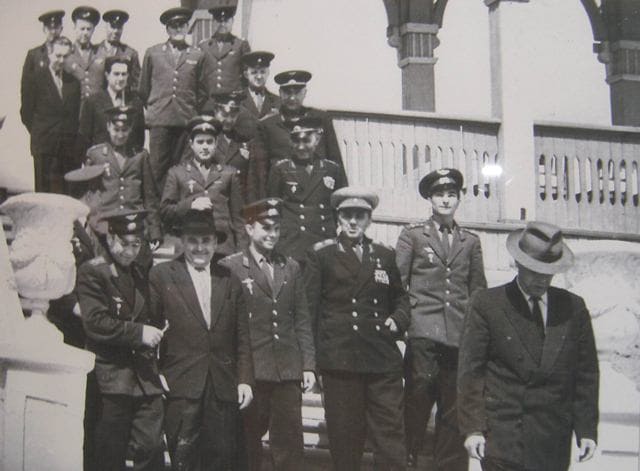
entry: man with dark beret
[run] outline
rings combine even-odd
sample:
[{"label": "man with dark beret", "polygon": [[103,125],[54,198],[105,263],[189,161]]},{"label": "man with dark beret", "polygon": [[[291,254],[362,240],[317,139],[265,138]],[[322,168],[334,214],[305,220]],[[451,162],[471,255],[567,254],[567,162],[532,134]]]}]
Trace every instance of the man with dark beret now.
[{"label": "man with dark beret", "polygon": [[149,147],[154,178],[159,192],[163,191],[167,172],[171,167],[179,162],[181,157],[180,139],[187,127],[189,120],[198,115],[209,96],[204,73],[204,54],[199,48],[188,45],[186,41],[189,21],[193,13],[189,8],[175,7],[167,10],[160,15],[160,22],[167,27],[168,40],[147,49],[143,62],[139,90],[140,96],[146,108],[146,124],[149,129],[150,142]]},{"label": "man with dark beret", "polygon": [[460,336],[469,298],[475,292],[486,287],[480,240],[477,236],[459,227],[453,217],[461,199],[463,176],[457,169],[444,168],[428,173],[419,183],[419,194],[431,203],[432,215],[427,222],[406,226],[397,240],[396,258],[404,286],[408,289],[411,302],[411,324],[408,331],[408,343],[405,358],[405,419],[409,468],[417,466],[417,457],[423,443],[427,424],[433,405],[437,404],[434,458],[436,469],[444,471],[467,471],[468,459],[463,444],[463,438],[458,429],[456,415],[456,379]]},{"label": "man with dark beret", "polygon": [[104,58],[97,55],[97,46],[92,44],[91,40],[96,26],[100,20],[100,14],[95,8],[87,6],[81,6],[74,9],[72,13],[72,17],[76,37],[71,53],[65,62],[65,70],[73,75],[80,81],[82,88],[82,100],[84,100],[94,93],[98,91],[103,87],[104,81],[103,71],[104,69]]},{"label": "man with dark beret", "polygon": [[121,57],[128,59],[130,66],[128,81],[127,85],[129,89],[137,90],[140,76],[140,61],[137,51],[129,46],[121,42],[124,26],[129,19],[129,15],[126,11],[120,10],[110,10],[103,13],[102,18],[105,25],[105,39],[97,45],[97,53],[98,57],[106,58],[114,56]]},{"label": "man with dark beret", "polygon": [[220,6],[208,9],[213,19],[212,29],[213,33],[211,38],[202,40],[197,46],[206,54],[207,58],[205,75],[207,79],[208,88],[211,93],[228,92],[241,88],[241,78],[242,74],[241,61],[242,56],[250,51],[250,47],[247,41],[237,37],[231,33],[237,6]]},{"label": "man with dark beret", "polygon": [[109,228],[102,239],[105,249],[104,255],[84,263],[79,270],[77,288],[81,314],[87,338],[87,349],[96,354],[95,373],[99,390],[99,409],[95,432],[95,469],[99,471],[120,471],[124,468],[128,447],[133,451],[133,470],[156,471],[163,468],[162,439],[162,428],[164,413],[162,401],[163,389],[156,362],[158,345],[163,335],[162,325],[154,324],[150,309],[147,275],[134,263],[143,244],[145,210],[124,208],[105,213],[101,216]]},{"label": "man with dark beret", "polygon": [[243,75],[245,82],[244,88],[246,95],[242,103],[243,106],[254,118],[259,119],[270,113],[276,112],[280,106],[280,98],[265,87],[270,74],[270,62],[276,57],[272,53],[265,51],[253,51],[242,56]]}]

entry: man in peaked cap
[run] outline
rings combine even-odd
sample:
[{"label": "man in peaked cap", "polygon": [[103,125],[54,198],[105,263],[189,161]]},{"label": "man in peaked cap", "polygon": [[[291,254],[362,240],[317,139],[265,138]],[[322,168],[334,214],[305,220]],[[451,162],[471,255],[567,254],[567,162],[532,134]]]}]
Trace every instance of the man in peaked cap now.
[{"label": "man in peaked cap", "polygon": [[160,17],[160,22],[166,26],[168,37],[166,42],[155,45],[147,50],[144,57],[139,90],[141,98],[146,107],[146,124],[149,128],[150,152],[154,176],[158,190],[161,194],[164,188],[167,171],[180,161],[182,149],[179,145],[181,137],[185,131],[189,120],[200,113],[203,106],[209,96],[204,73],[204,55],[202,51],[187,44],[188,24],[193,12],[185,8],[177,7],[166,10]]},{"label": "man in peaked cap", "polygon": [[334,466],[337,471],[359,470],[366,437],[370,439],[375,458],[375,470],[405,470],[405,455],[403,413],[402,356],[396,344],[409,324],[409,301],[397,268],[393,249],[375,243],[365,235],[378,201],[377,195],[368,190],[354,187],[344,187],[331,195],[331,205],[337,212],[340,231],[338,237],[319,242],[308,250],[304,274],[307,296],[315,329],[316,361],[322,380],[329,446]]},{"label": "man in peaked cap", "polygon": [[103,13],[102,18],[105,25],[105,38],[97,47],[97,56],[105,59],[113,56],[126,58],[129,62],[129,73],[127,87],[137,91],[140,75],[140,61],[137,51],[129,46],[121,42],[124,26],[129,19],[129,15],[126,11],[120,10],[110,10]]},{"label": "man in peaked cap", "polygon": [[241,427],[239,411],[245,409],[252,400],[253,370],[246,305],[242,292],[241,281],[226,268],[216,263],[215,257],[218,244],[223,242],[226,235],[217,230],[215,221],[209,213],[191,209],[184,216],[181,228],[181,238],[184,254],[169,262],[156,265],[150,272],[150,288],[154,317],[167,322],[169,327],[163,339],[160,354],[160,366],[168,384],[165,430],[173,469],[188,471],[237,469],[237,439]]},{"label": "man in peaked cap", "polygon": [[125,106],[135,110],[129,142],[132,148],[140,149],[144,146],[145,132],[144,111],[142,102],[136,91],[131,90],[128,86],[132,64],[129,58],[117,55],[107,57],[104,62],[104,75],[106,82],[106,88],[101,89],[85,100],[81,109],[79,123],[79,132],[85,148],[109,141],[109,136],[107,130],[107,116],[106,111],[111,108]]},{"label": "man in peaked cap", "polygon": [[102,88],[104,81],[103,73],[104,67],[104,57],[99,57],[97,53],[97,46],[92,44],[91,40],[96,26],[100,20],[100,13],[94,8],[86,6],[81,6],[73,10],[72,15],[72,19],[74,24],[75,40],[72,51],[65,63],[65,70],[73,75],[80,81],[82,88],[82,99],[84,100]]},{"label": "man in peaked cap", "polygon": [[61,35],[63,29],[62,20],[65,14],[64,10],[55,10],[44,13],[37,19],[42,23],[43,31],[45,35],[45,42],[42,44],[29,50],[26,56],[22,70],[21,83],[21,96],[23,97],[32,91],[32,80],[37,70],[48,67],[49,63],[49,55],[53,40]]},{"label": "man in peaked cap", "polygon": [[266,87],[266,83],[269,77],[270,71],[269,67],[271,62],[275,56],[271,52],[263,51],[254,51],[242,56],[243,75],[245,82],[245,88],[246,96],[242,103],[244,108],[255,118],[259,119],[270,113],[276,112],[280,105],[280,100],[278,96],[270,92]]},{"label": "man in peaked cap", "polygon": [[175,229],[180,227],[182,219],[190,209],[201,211],[215,220],[218,230],[226,234],[226,241],[217,247],[217,252],[226,255],[236,252],[243,245],[246,238],[241,212],[243,204],[240,185],[236,168],[218,163],[223,160],[217,150],[217,143],[221,129],[220,123],[210,116],[202,115],[192,119],[189,124],[189,140],[191,151],[189,157],[169,170],[161,201],[161,215],[166,228]]},{"label": "man in peaked cap", "polygon": [[284,470],[303,470],[302,392],[311,390],[315,383],[315,352],[308,306],[300,267],[298,263],[274,250],[279,238],[282,206],[282,200],[275,198],[269,198],[249,204],[242,209],[250,242],[248,248],[224,259],[220,263],[228,267],[241,280],[249,314],[249,327],[255,376],[254,399],[243,415],[249,471],[260,471],[262,460],[262,438],[268,430],[273,469]]},{"label": "man in peaked cap", "polygon": [[[327,159],[337,163],[343,182],[347,180],[338,143],[331,119],[325,112],[313,108],[305,107],[303,104],[311,74],[302,70],[292,70],[278,73],[274,79],[280,87],[280,94],[281,104],[278,112],[264,116],[259,122],[257,128],[257,135],[252,157],[254,168],[250,172],[256,182],[264,184],[274,163],[292,156],[292,149],[288,123],[293,123],[304,117],[319,118],[322,122],[322,132],[317,151],[321,158]],[[263,197],[264,187],[258,191],[258,197]]]},{"label": "man in peaked cap", "polygon": [[458,375],[458,419],[469,457],[481,460],[484,471],[515,470],[565,471],[569,468],[573,433],[579,448],[578,461],[586,461],[592,457],[596,448],[598,417],[599,368],[590,316],[583,299],[568,291],[550,286],[554,275],[568,270],[573,262],[573,254],[564,241],[559,227],[542,222],[529,222],[525,228],[508,234],[506,246],[516,263],[517,276],[507,284],[475,293],[471,300],[461,340]]},{"label": "man in peaked cap", "polygon": [[162,400],[163,390],[156,363],[157,347],[163,335],[162,327],[153,321],[150,310],[146,274],[134,263],[143,244],[145,210],[118,209],[102,214],[109,230],[104,237],[105,254],[82,264],[78,274],[78,296],[83,324],[87,337],[87,349],[96,354],[95,373],[99,391],[99,405],[94,441],[96,470],[113,471],[124,469],[128,447],[133,451],[133,469],[155,471],[163,467],[162,442],[162,426],[164,414]]},{"label": "man in peaked cap", "polygon": [[459,340],[468,300],[475,291],[486,287],[480,240],[477,236],[460,228],[453,217],[459,205],[463,181],[463,175],[456,169],[445,168],[430,172],[419,183],[419,194],[431,203],[432,215],[427,222],[406,226],[397,240],[396,257],[403,283],[408,289],[412,307],[405,364],[405,420],[409,468],[417,466],[418,453],[424,443],[425,431],[433,405],[437,403],[436,428],[436,442],[434,448],[434,459],[437,470],[467,470],[468,462],[461,436],[457,428],[455,403],[456,393],[456,374]]},{"label": "man in peaked cap", "polygon": [[274,164],[267,185],[267,195],[283,199],[283,218],[282,222],[283,234],[278,249],[295,259],[300,263],[304,263],[305,253],[314,243],[335,236],[336,225],[330,202],[331,193],[347,185],[337,163],[321,157],[317,151],[322,135],[322,120],[317,117],[304,117],[297,121],[288,123],[293,152],[290,158],[281,160]]},{"label": "man in peaked cap", "polygon": [[208,81],[208,87],[211,93],[234,91],[242,87],[241,78],[242,74],[241,61],[242,56],[250,51],[249,43],[245,40],[237,37],[231,33],[236,10],[236,6],[225,6],[208,9],[213,19],[212,29],[213,33],[212,37],[201,41],[198,47],[207,55],[206,69],[205,73]]}]

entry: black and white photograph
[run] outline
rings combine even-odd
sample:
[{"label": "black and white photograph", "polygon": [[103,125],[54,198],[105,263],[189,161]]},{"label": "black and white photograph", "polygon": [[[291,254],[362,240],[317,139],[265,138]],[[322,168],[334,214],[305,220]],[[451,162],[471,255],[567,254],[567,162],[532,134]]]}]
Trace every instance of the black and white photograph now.
[{"label": "black and white photograph", "polygon": [[0,0],[0,221],[0,471],[640,471],[640,2],[629,0]]}]

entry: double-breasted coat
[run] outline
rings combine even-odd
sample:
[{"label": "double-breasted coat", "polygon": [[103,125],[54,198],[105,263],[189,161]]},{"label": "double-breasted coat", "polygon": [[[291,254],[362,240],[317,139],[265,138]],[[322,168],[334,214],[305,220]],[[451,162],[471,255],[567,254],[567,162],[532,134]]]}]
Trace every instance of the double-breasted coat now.
[{"label": "double-breasted coat", "polygon": [[280,161],[275,165],[268,181],[268,196],[281,198],[283,202],[282,208],[281,237],[277,247],[280,252],[293,258],[298,261],[304,260],[305,252],[315,243],[334,236],[336,232],[336,223],[333,210],[330,204],[330,196],[335,190],[347,186],[339,167],[336,163],[316,156],[313,160],[313,169],[309,174],[303,164],[297,164],[292,160],[288,159]]},{"label": "double-breasted coat", "polygon": [[408,331],[409,338],[427,338],[449,346],[458,346],[468,300],[473,292],[486,287],[480,240],[476,235],[455,225],[452,234],[452,242],[448,257],[445,254],[440,235],[433,221],[429,219],[426,223],[411,225],[403,228],[397,242],[396,249],[397,263],[404,286],[408,289],[411,306],[411,324]]},{"label": "double-breasted coat", "polygon": [[86,54],[82,54],[80,46],[75,42],[70,53],[65,60],[65,70],[75,76],[81,84],[81,97],[83,101],[93,94],[99,91],[105,87],[104,67],[105,57],[98,54],[98,45],[90,45]]},{"label": "double-breasted coat", "polygon": [[[105,59],[110,56],[125,58],[130,61],[129,72],[128,87],[133,90],[137,90],[141,71],[139,56],[136,50],[123,43],[117,45],[113,45],[104,40],[96,46],[97,52],[97,56]],[[103,74],[104,72],[104,65],[103,67]]]},{"label": "double-breasted coat", "polygon": [[154,266],[150,272],[149,281],[152,311],[155,319],[161,322],[168,321],[169,326],[163,337],[160,353],[160,368],[168,383],[170,398],[198,399],[202,396],[207,378],[211,380],[217,398],[222,401],[237,403],[237,385],[241,383],[252,385],[254,381],[246,308],[240,281],[226,268],[211,261],[211,324],[208,328],[183,256],[174,260]]},{"label": "double-breasted coat", "polygon": [[[409,325],[409,301],[398,271],[393,250],[368,239],[363,240],[362,263],[351,249],[342,244],[339,237],[320,242],[308,250],[304,273],[305,284],[314,327],[316,346],[316,362],[319,369],[338,370],[355,373],[389,373],[400,374],[402,370],[402,356],[396,342]],[[384,323],[391,316],[399,329],[399,333],[392,333]]]},{"label": "double-breasted coat", "polygon": [[231,255],[219,263],[227,267],[241,280],[249,318],[249,328],[255,376],[255,380],[277,382],[303,379],[303,371],[315,371],[315,354],[308,307],[304,285],[299,264],[292,259],[276,253],[271,257],[274,270],[273,282],[270,282],[265,274],[257,264],[252,254],[248,250]]},{"label": "double-breasted coat", "polygon": [[578,439],[585,438],[597,440],[599,371],[597,356],[589,313],[582,298],[560,288],[549,287],[546,335],[542,339],[537,330],[536,322],[515,280],[508,284],[475,293],[465,323],[460,349],[458,376],[458,414],[460,429],[464,435],[481,432],[486,436],[485,456],[505,461],[521,469],[552,471],[565,471],[569,466],[572,432]]},{"label": "double-breasted coat", "polygon": [[146,108],[145,124],[149,127],[185,127],[190,119],[198,114],[209,95],[204,74],[204,54],[199,48],[188,46],[182,51],[175,51],[168,42],[152,46],[146,51],[143,62],[139,87],[139,94]]},{"label": "double-breasted coat", "polygon": [[83,324],[87,337],[87,349],[96,354],[95,369],[98,386],[102,394],[118,394],[131,396],[154,395],[163,394],[158,372],[156,358],[156,350],[145,346],[142,342],[143,325],[154,325],[150,315],[146,285],[147,281],[143,273],[135,266],[129,270],[130,275],[105,255],[93,259],[83,264],[78,273],[77,289]]},{"label": "double-breasted coat", "polygon": [[261,119],[268,114],[273,113],[277,113],[280,106],[280,100],[279,96],[271,92],[265,88],[264,91],[264,96],[262,104],[259,110],[251,95],[249,90],[246,86],[244,89],[245,97],[241,104],[242,107],[252,116],[257,119]]},{"label": "double-breasted coat", "polygon": [[[171,168],[168,173],[160,205],[161,218],[167,228],[179,229],[182,219],[190,208],[194,200],[199,197],[208,197],[212,203],[212,213],[217,231],[227,234],[227,240],[217,248],[217,252],[228,255],[237,251],[241,246],[246,245],[246,234],[241,213],[243,203],[240,185],[236,168],[219,164],[212,164],[206,180],[191,159],[183,162]],[[216,156],[216,162],[222,157]]]},{"label": "double-breasted coat", "polygon": [[205,39],[200,42],[198,46],[207,56],[205,71],[208,89],[212,93],[226,93],[242,88],[241,80],[242,70],[241,58],[245,54],[249,53],[251,50],[247,41],[230,34],[228,39],[220,43],[214,38]]}]

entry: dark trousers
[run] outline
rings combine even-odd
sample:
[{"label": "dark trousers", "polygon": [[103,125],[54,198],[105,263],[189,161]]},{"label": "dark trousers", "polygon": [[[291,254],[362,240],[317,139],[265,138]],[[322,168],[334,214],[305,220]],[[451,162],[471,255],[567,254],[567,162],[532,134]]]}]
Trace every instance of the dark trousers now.
[{"label": "dark trousers", "polygon": [[156,127],[151,127],[149,133],[150,164],[158,196],[161,198],[167,173],[170,168],[179,162],[184,140],[184,127],[176,126]]},{"label": "dark trousers", "polygon": [[249,467],[249,471],[260,471],[262,462],[262,436],[269,430],[269,442],[272,458],[272,466],[275,471],[285,470],[290,471],[303,470],[303,437],[301,409],[302,405],[302,394],[300,381],[268,382],[264,381],[257,381],[253,391],[253,401],[243,414],[245,437]]},{"label": "dark trousers", "polygon": [[405,386],[406,390],[405,419],[408,453],[417,454],[424,441],[426,427],[433,405],[437,403],[434,461],[438,470],[447,471],[466,471],[468,467],[468,456],[464,446],[464,439],[458,430],[456,413],[456,386],[458,349],[423,338],[409,339],[405,358]]},{"label": "dark trousers", "polygon": [[85,402],[85,411],[83,424],[84,428],[83,457],[83,467],[84,471],[93,471],[96,469],[95,448],[96,443],[95,436],[96,425],[101,415],[101,399],[95,371],[93,370],[87,374]]},{"label": "dark trousers", "polygon": [[198,399],[176,398],[169,398],[166,403],[165,422],[165,429],[173,471],[223,471],[236,470],[237,448],[237,438],[240,428],[240,417],[237,403],[220,401],[215,394],[211,380],[207,379],[202,396]]},{"label": "dark trousers", "polygon": [[366,437],[369,437],[376,459],[376,470],[404,470],[406,463],[404,439],[402,378],[400,374],[365,374],[331,370],[321,371],[323,384],[325,416],[328,430],[329,446],[335,471],[359,471]]},{"label": "dark trousers", "polygon": [[135,397],[116,394],[100,394],[100,415],[96,423],[94,452],[95,458],[95,469],[99,471],[123,471],[128,448],[132,449],[134,463],[133,470],[140,471],[156,471],[162,469],[164,465],[162,449],[162,434],[163,408],[161,396],[143,397]]},{"label": "dark trousers", "polygon": [[546,471],[548,470],[540,469],[536,470],[523,467],[523,466],[502,460],[491,458],[487,458],[481,461],[482,471]]},{"label": "dark trousers", "polygon": [[36,192],[45,192],[62,194],[66,194],[66,184],[64,180],[64,175],[68,170],[64,156],[59,153],[41,153],[33,156],[34,162],[34,183]]}]

